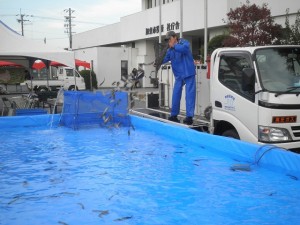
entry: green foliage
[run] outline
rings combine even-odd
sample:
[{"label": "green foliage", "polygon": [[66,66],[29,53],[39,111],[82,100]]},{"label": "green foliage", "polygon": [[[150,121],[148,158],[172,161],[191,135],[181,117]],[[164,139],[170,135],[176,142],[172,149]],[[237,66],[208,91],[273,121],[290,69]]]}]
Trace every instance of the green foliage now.
[{"label": "green foliage", "polygon": [[80,74],[84,79],[86,87],[87,90],[91,89],[90,77],[90,73],[92,76],[92,82],[93,88],[98,88],[98,85],[96,75],[94,72],[95,71],[86,70],[83,70],[79,71]]},{"label": "green foliage", "polygon": [[210,54],[216,49],[224,46],[224,43],[223,43],[226,38],[228,38],[229,35],[225,34],[221,34],[223,35],[218,35],[212,38],[208,43],[208,54]]},{"label": "green foliage", "polygon": [[287,9],[286,12],[285,28],[282,31],[282,36],[281,43],[284,44],[296,45],[300,45],[300,11],[299,9],[296,16],[295,23],[292,25],[290,25],[289,16],[289,9]]},{"label": "green foliage", "polygon": [[25,74],[25,69],[21,67],[0,67],[0,83],[5,84],[16,84],[24,82]]}]

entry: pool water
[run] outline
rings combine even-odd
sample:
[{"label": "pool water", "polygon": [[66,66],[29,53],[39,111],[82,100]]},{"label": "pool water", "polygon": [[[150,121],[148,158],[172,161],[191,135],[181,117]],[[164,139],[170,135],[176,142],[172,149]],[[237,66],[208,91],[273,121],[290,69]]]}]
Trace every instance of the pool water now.
[{"label": "pool water", "polygon": [[99,128],[75,130],[62,127],[53,129],[30,127],[14,129],[1,129],[0,134],[1,143],[0,150],[0,225],[29,224],[62,224],[66,225],[113,224],[170,225],[181,224],[197,225],[240,224],[261,224],[291,225],[300,224],[300,181],[295,177],[275,172],[253,165],[250,171],[234,171],[230,169],[232,165],[242,163],[213,149],[207,149],[204,144],[193,145],[164,137],[153,132],[129,128]]}]

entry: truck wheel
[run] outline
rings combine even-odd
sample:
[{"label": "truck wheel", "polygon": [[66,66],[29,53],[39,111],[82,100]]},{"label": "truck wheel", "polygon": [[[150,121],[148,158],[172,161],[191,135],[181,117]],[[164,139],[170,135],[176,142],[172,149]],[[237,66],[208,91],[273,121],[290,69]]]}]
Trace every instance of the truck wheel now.
[{"label": "truck wheel", "polygon": [[[71,85],[68,89],[68,90],[73,91],[75,90],[75,86],[73,85]],[[77,90],[78,90],[77,86],[76,89]]]},{"label": "truck wheel", "polygon": [[235,138],[233,139],[238,139],[239,140],[240,139],[239,135],[235,129],[229,129],[231,130],[227,130],[222,133],[222,136],[226,137]]},{"label": "truck wheel", "polygon": [[48,88],[46,87],[39,87],[38,90],[39,92],[43,92],[48,91]]}]

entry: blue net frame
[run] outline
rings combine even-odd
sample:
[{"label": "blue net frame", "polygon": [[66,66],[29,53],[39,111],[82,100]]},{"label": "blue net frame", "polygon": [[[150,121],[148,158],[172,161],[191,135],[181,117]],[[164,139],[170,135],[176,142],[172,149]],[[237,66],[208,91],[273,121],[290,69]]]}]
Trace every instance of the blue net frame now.
[{"label": "blue net frame", "polygon": [[77,129],[89,127],[119,127],[124,126],[129,127],[131,123],[130,122],[130,118],[128,114],[128,94],[127,92],[112,90],[105,91],[98,91],[94,92],[80,91],[64,91],[64,102],[60,121],[60,125],[68,127],[76,130]]}]

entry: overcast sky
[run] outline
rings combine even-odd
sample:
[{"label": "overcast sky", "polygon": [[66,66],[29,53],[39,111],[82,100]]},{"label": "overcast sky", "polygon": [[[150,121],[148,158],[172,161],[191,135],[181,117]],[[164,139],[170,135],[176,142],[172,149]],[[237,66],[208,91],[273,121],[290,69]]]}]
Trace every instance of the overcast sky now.
[{"label": "overcast sky", "polygon": [[21,34],[21,24],[16,20],[20,18],[20,14],[24,14],[24,20],[29,20],[24,22],[24,36],[28,38],[37,40],[43,42],[45,38],[47,43],[58,47],[65,48],[69,46],[68,34],[64,33],[65,29],[64,24],[64,16],[68,16],[68,12],[63,11],[70,8],[75,11],[72,15],[74,24],[73,31],[77,33],[97,28],[102,26],[119,22],[121,17],[141,11],[141,0],[69,0],[43,0],[39,1],[35,0],[0,0],[0,20],[13,29]]}]

